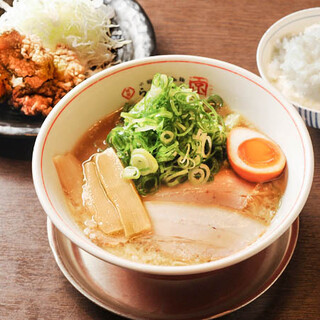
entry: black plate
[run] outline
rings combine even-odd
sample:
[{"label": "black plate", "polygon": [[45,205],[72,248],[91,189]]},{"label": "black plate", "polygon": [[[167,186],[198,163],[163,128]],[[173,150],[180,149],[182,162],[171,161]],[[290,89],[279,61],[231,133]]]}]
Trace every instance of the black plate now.
[{"label": "black plate", "polygon": [[[140,5],[133,0],[104,0],[104,2],[112,6],[115,10],[116,15],[114,22],[119,25],[119,28],[122,32],[122,37],[126,39],[131,39],[131,43],[118,50],[117,54],[119,59],[122,61],[127,61],[140,58],[147,57],[155,53],[156,42],[153,27],[148,17]],[[24,115],[18,111],[11,109],[10,106],[2,104],[0,107],[0,135],[22,137],[33,136],[37,135],[44,120],[44,117],[29,117]]]}]

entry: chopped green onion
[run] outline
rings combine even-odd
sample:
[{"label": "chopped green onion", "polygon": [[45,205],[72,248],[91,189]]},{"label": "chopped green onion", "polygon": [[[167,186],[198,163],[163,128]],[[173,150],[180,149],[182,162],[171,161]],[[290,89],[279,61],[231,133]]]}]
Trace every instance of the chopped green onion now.
[{"label": "chopped green onion", "polygon": [[122,173],[122,178],[127,179],[136,179],[140,178],[140,174],[141,176],[139,169],[133,166],[128,166],[126,167],[125,167]]},{"label": "chopped green onion", "polygon": [[160,140],[163,144],[167,145],[173,141],[174,137],[175,136],[173,132],[171,131],[165,130],[167,131],[163,131],[160,136]]},{"label": "chopped green onion", "polygon": [[180,85],[175,84],[172,78],[162,74],[155,74],[150,89],[146,94],[137,104],[126,108],[125,112],[121,113],[122,120],[117,127],[111,130],[107,138],[107,143],[116,149],[117,154],[125,166],[135,167],[142,176],[136,179],[136,174],[131,167],[124,175],[133,176],[138,192],[143,195],[156,191],[161,183],[173,186],[188,180],[194,183],[204,183],[212,179],[214,174],[218,172],[221,165],[226,158],[226,129],[222,118],[215,109],[223,105],[223,100],[218,95],[213,95],[206,99],[201,99],[198,93],[193,91],[184,84]]},{"label": "chopped green onion", "polygon": [[137,168],[140,172],[140,174],[144,176],[149,174],[151,173],[155,173],[158,169],[158,163],[154,157],[146,150],[142,148],[138,148],[140,149],[134,149],[131,154],[130,165]]},{"label": "chopped green onion", "polygon": [[168,174],[163,177],[163,181],[169,186],[174,186],[181,183],[182,180],[187,180],[187,178],[188,170],[186,169],[184,170]]},{"label": "chopped green onion", "polygon": [[216,95],[212,95],[207,98],[207,101],[210,103],[208,104],[212,104],[215,108],[219,108],[223,107],[223,100],[220,96],[215,94]]},{"label": "chopped green onion", "polygon": [[136,180],[135,181],[137,188],[138,192],[142,195],[144,196],[148,194],[153,193],[157,191],[159,187],[159,178],[157,175],[153,174],[148,174],[150,175],[143,176]]},{"label": "chopped green onion", "polygon": [[191,183],[196,185],[205,183],[206,182],[207,182],[210,176],[210,170],[208,166],[204,164],[201,164],[200,166],[193,169],[188,173],[188,178]]}]

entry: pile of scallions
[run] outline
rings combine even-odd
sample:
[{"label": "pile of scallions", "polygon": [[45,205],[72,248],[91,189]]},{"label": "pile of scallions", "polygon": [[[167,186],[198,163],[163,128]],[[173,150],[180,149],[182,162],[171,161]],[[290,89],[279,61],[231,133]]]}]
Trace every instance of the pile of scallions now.
[{"label": "pile of scallions", "polygon": [[215,110],[223,105],[222,99],[216,95],[203,99],[195,92],[184,84],[178,85],[174,83],[173,78],[162,74],[156,74],[153,79],[151,87],[143,99],[133,106],[129,107],[121,113],[122,122],[112,129],[107,138],[107,143],[114,148],[125,167],[122,178],[134,179],[138,192],[143,196],[157,191],[160,185],[174,186],[188,180],[193,184],[201,184],[213,179],[214,174],[218,172],[222,163],[226,157],[226,129],[222,118]]}]

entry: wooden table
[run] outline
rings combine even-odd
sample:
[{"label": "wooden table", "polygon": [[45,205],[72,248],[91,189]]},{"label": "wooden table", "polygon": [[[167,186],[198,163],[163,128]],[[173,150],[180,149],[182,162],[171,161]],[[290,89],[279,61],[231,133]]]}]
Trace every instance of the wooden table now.
[{"label": "wooden table", "polygon": [[[46,216],[40,205],[33,188],[30,159],[33,141],[29,140],[6,139],[2,137],[0,143],[0,319],[60,319],[119,319],[119,318],[93,304],[72,287],[59,270],[48,245],[46,229]],[[158,54],[186,54],[197,55],[220,59],[233,63],[257,73],[255,58],[256,50],[259,40],[267,28],[279,18],[297,10],[316,6],[320,3],[315,0],[297,0],[285,1],[209,0],[139,0],[153,23],[157,37]],[[309,198],[300,216],[300,234],[297,247],[292,260],[280,279],[263,295],[255,301],[242,309],[224,317],[224,319],[304,320],[320,320],[320,170],[319,166],[320,154],[320,131],[309,128],[315,151],[315,173],[313,187]]]}]

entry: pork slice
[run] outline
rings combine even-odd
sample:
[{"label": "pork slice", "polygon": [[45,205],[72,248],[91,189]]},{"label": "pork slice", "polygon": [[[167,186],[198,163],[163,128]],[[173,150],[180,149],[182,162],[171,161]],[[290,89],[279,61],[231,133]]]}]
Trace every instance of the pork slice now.
[{"label": "pork slice", "polygon": [[214,181],[199,185],[194,185],[188,182],[179,185],[174,187],[170,187],[162,186],[158,192],[152,195],[149,195],[143,198],[144,201],[167,201],[208,205],[224,206],[238,210],[242,210],[246,205],[247,199],[252,193],[257,184],[251,183],[244,180],[239,177],[230,169],[223,169],[217,174],[215,174]]},{"label": "pork slice", "polygon": [[150,215],[154,227],[153,233],[133,239],[129,243],[122,247],[117,247],[114,252],[132,260],[148,263],[163,265],[184,265],[207,262],[225,257],[241,250],[256,241],[265,231],[267,227],[258,221],[237,213],[233,210],[227,208],[169,202],[146,201],[144,203]]}]

